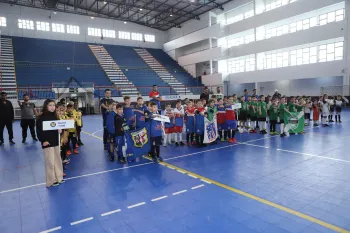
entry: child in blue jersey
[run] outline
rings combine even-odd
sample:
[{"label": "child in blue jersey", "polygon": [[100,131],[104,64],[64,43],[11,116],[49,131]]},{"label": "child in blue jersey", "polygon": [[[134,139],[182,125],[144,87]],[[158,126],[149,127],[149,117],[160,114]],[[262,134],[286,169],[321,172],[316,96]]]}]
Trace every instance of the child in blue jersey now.
[{"label": "child in blue jersey", "polygon": [[116,113],[114,118],[115,134],[114,132],[115,138],[115,145],[117,146],[117,150],[118,160],[120,163],[125,164],[126,162],[124,153],[126,149],[125,146],[125,140],[124,138],[126,129],[127,130],[129,130],[129,126],[127,125],[127,121],[123,114],[123,106],[121,105],[117,105],[116,108]]},{"label": "child in blue jersey", "polygon": [[184,144],[182,140],[182,134],[184,122],[184,109],[182,105],[181,104],[181,100],[177,100],[175,109],[173,110],[175,118],[175,125],[174,129],[175,137],[175,145],[177,146],[181,145],[182,147]]},{"label": "child in blue jersey", "polygon": [[165,132],[163,146],[166,147],[167,145],[167,143],[172,144],[171,141],[172,135],[174,132],[174,117],[173,110],[171,108],[171,104],[169,103],[167,103],[166,106],[164,113],[165,116],[169,117],[170,122],[168,124],[167,122],[164,124],[165,128]]},{"label": "child in blue jersey", "polygon": [[188,101],[188,105],[185,110],[186,122],[186,141],[187,139],[186,145],[189,146],[191,142],[193,146],[195,143],[194,139],[195,127],[195,110],[196,110],[193,105],[193,103],[192,101]]},{"label": "child in blue jersey", "polygon": [[116,114],[115,109],[116,111],[116,106],[115,102],[110,102],[108,106],[108,110],[106,111],[105,112],[106,124],[106,128],[108,135],[107,139],[107,143],[108,155],[111,161],[114,161],[114,155],[115,137],[115,129],[114,118]]},{"label": "child in blue jersey", "polygon": [[144,106],[143,99],[142,97],[138,97],[137,100],[137,104],[134,110],[136,124],[136,129],[140,129],[144,127],[145,123],[145,111],[148,109],[146,108],[148,107]]},{"label": "child in blue jersey", "polygon": [[158,107],[157,103],[151,102],[150,105],[151,116],[150,114],[151,122],[150,121],[151,126],[151,130],[150,134],[151,142],[151,152],[152,160],[155,162],[159,161],[163,161],[162,157],[160,155],[160,146],[162,143],[162,132],[163,128],[162,123],[161,121],[154,120],[158,115],[159,117]]},{"label": "child in blue jersey", "polygon": [[131,101],[129,96],[125,96],[124,99],[124,104],[125,104],[123,109],[123,113],[127,121],[127,123],[130,129],[133,130],[135,129],[135,123],[134,108],[135,107],[131,106]]},{"label": "child in blue jersey", "polygon": [[200,100],[197,104],[196,115],[195,117],[196,141],[197,146],[202,147],[207,145],[203,144],[204,136],[204,121],[205,107],[204,109],[203,104]]}]

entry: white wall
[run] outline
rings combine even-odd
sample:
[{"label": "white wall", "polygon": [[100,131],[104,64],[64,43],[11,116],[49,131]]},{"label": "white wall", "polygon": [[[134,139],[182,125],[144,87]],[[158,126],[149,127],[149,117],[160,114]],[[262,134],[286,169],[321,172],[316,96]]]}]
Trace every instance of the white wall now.
[{"label": "white wall", "polygon": [[[316,78],[306,79],[288,80],[284,80],[269,82],[261,82],[257,83],[258,94],[271,95],[275,92],[276,88],[282,95],[293,96],[300,96],[304,95],[309,96],[317,96],[321,95],[321,87],[340,85],[342,85],[343,79],[342,75],[337,77],[332,77]],[[263,93],[259,93],[259,90],[264,89]]]},{"label": "white wall", "polygon": [[184,69],[194,77],[197,77],[196,72],[196,65],[194,64],[190,64],[192,65],[183,66]]},{"label": "white wall", "polygon": [[177,57],[185,56],[186,55],[201,51],[205,50],[210,48],[210,44],[209,39],[206,39],[201,41],[176,49],[176,53]]},{"label": "white wall", "polygon": [[202,78],[202,83],[207,86],[223,85],[223,83],[224,83],[222,78],[222,74],[216,73],[215,74],[203,75]]},{"label": "white wall", "polygon": [[[7,27],[1,27],[1,34],[12,36],[38,38],[60,40],[94,43],[122,45],[129,46],[137,46],[153,48],[162,48],[167,38],[166,32],[154,29],[140,25],[131,23],[124,24],[124,22],[115,20],[98,18],[91,19],[90,17],[71,14],[58,12],[51,15],[51,19],[49,19],[50,11],[32,8],[17,6],[11,6],[8,4],[0,3],[0,16],[6,17],[7,21]],[[76,35],[64,33],[47,32],[35,30],[18,29],[18,19],[24,19],[33,20],[35,26],[37,21],[42,21],[52,23],[57,23],[75,25],[80,26],[80,35]],[[116,37],[118,37],[118,31],[138,32],[144,34],[151,34],[155,35],[155,43],[126,40],[106,38],[102,41],[100,37],[87,36],[87,27],[93,27],[103,29],[116,30]]]},{"label": "white wall", "polygon": [[221,47],[215,47],[217,48],[208,49],[203,51],[190,54],[185,56],[179,57],[178,56],[178,61],[180,65],[185,66],[183,65],[194,64],[205,61],[212,60],[220,58],[222,52]]}]

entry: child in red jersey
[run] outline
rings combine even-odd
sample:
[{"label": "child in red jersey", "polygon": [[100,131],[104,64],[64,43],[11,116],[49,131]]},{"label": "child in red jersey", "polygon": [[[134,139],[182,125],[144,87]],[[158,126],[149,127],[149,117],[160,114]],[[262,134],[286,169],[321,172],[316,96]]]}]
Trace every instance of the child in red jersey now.
[{"label": "child in red jersey", "polygon": [[204,136],[204,118],[205,108],[200,100],[197,104],[196,115],[195,117],[196,141],[197,146],[205,146],[207,145],[203,144]]},{"label": "child in red jersey", "polygon": [[226,116],[226,120],[227,134],[229,139],[228,142],[231,143],[235,143],[236,141],[235,137],[235,133],[237,126],[236,114],[236,110],[232,109],[232,105],[234,104],[233,99],[233,97],[229,97],[228,102],[228,103],[225,107]]},{"label": "child in red jersey", "polygon": [[217,118],[217,125],[219,133],[220,139],[223,143],[225,141],[227,137],[226,130],[226,108],[224,104],[223,99],[219,99],[218,101],[218,105],[217,107],[218,111]]},{"label": "child in red jersey", "polygon": [[195,144],[194,140],[195,126],[195,112],[196,110],[194,106],[192,101],[190,101],[189,100],[188,105],[185,110],[186,122],[186,141],[187,139],[186,145],[189,146],[191,142],[193,146]]},{"label": "child in red jersey", "polygon": [[165,148],[167,145],[167,143],[171,145],[172,144],[171,141],[172,135],[174,132],[174,114],[172,109],[171,108],[171,104],[169,103],[167,103],[166,106],[164,113],[165,116],[169,117],[170,121],[169,123],[165,123],[165,134],[164,138],[163,145]]}]

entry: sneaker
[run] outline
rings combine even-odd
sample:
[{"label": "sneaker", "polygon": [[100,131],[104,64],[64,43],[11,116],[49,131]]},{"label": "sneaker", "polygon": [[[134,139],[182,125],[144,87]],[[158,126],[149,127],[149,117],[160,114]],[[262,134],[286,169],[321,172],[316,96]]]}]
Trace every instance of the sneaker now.
[{"label": "sneaker", "polygon": [[190,144],[189,142],[188,142],[186,142],[186,146],[188,146],[189,148]]},{"label": "sneaker", "polygon": [[167,144],[163,144],[163,147],[167,147]]},{"label": "sneaker", "polygon": [[285,136],[283,132],[281,135],[280,133],[280,137],[284,137]]},{"label": "sneaker", "polygon": [[54,187],[59,185],[58,181],[57,183],[56,181],[55,183],[50,186],[53,187]]},{"label": "sneaker", "polygon": [[254,133],[254,130],[252,129],[248,132],[250,133]]},{"label": "sneaker", "polygon": [[69,156],[72,154],[70,150],[67,150],[67,151],[66,155]]},{"label": "sneaker", "polygon": [[4,144],[4,142],[2,141],[0,141],[0,146],[3,146]]},{"label": "sneaker", "polygon": [[192,145],[196,145],[196,142],[194,141],[192,141]]},{"label": "sneaker", "polygon": [[124,164],[126,164],[126,161],[124,157],[119,159],[119,163]]},{"label": "sneaker", "polygon": [[65,183],[65,180],[63,179],[59,182],[58,183],[60,184]]},{"label": "sneaker", "polygon": [[223,138],[220,139],[221,142],[225,142],[225,139]]},{"label": "sneaker", "polygon": [[83,141],[78,141],[78,145],[80,146],[84,146],[85,145],[81,142]]},{"label": "sneaker", "polygon": [[38,141],[38,139],[34,137],[33,140],[33,141],[37,142],[35,141]]},{"label": "sneaker", "polygon": [[75,154],[79,154],[79,153],[78,149],[74,149],[73,152]]},{"label": "sneaker", "polygon": [[280,134],[276,131],[273,133],[276,135]]},{"label": "sneaker", "polygon": [[12,140],[9,141],[10,145],[14,145],[16,143]]},{"label": "sneaker", "polygon": [[184,146],[185,145],[182,141],[178,144],[180,144],[180,146]]},{"label": "sneaker", "polygon": [[175,146],[177,146],[178,148],[179,144],[178,141],[177,143],[176,141]]},{"label": "sneaker", "polygon": [[237,142],[235,138],[232,138],[232,143],[236,143]]},{"label": "sneaker", "polygon": [[339,123],[342,123],[341,119],[340,121],[339,119]]},{"label": "sneaker", "polygon": [[158,163],[158,159],[154,156],[153,158],[152,156],[152,160],[154,163]]},{"label": "sneaker", "polygon": [[271,131],[270,134],[270,135],[274,135],[276,133]]},{"label": "sneaker", "polygon": [[67,176],[65,175],[67,174],[63,173],[63,177]]},{"label": "sneaker", "polygon": [[114,161],[114,155],[109,155],[110,161]]},{"label": "sneaker", "polygon": [[160,156],[157,157],[158,161],[163,162],[163,158]]},{"label": "sneaker", "polygon": [[79,148],[79,146],[77,142],[76,144],[76,148]]},{"label": "sneaker", "polygon": [[26,143],[26,138],[23,138],[22,141],[22,143]]}]

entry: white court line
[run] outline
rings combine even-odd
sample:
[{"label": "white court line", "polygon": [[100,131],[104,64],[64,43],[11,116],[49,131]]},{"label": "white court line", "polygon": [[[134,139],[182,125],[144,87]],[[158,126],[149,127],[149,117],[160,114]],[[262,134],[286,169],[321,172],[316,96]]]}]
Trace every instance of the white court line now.
[{"label": "white court line", "polygon": [[105,216],[113,214],[121,211],[121,209],[117,209],[117,210],[112,211],[101,214],[101,216]]},{"label": "white court line", "polygon": [[91,217],[77,221],[71,223],[70,225],[73,225],[71,226],[75,225],[85,222],[95,219],[92,217]]},{"label": "white court line", "polygon": [[212,183],[206,180],[202,179],[200,180],[206,183],[210,184]]},{"label": "white court line", "polygon": [[305,155],[315,157],[317,157],[330,160],[339,161],[343,162],[350,163],[350,161],[349,160],[345,160],[329,157],[316,155],[305,153],[293,151],[281,149],[277,149],[278,151],[282,151],[291,153]]},{"label": "white court line", "polygon": [[155,198],[151,200],[153,202],[167,198],[169,196],[164,196],[156,198]]},{"label": "white court line", "polygon": [[41,233],[48,233],[56,231],[62,229],[62,227],[60,226],[58,227],[53,228],[43,231],[39,232]]},{"label": "white court line", "polygon": [[181,190],[183,191],[179,191],[172,194],[172,195],[176,195],[187,192],[187,190]]},{"label": "white court line", "polygon": [[92,134],[94,137],[96,133],[104,130],[102,129],[100,130],[98,130],[92,133]]},{"label": "white court line", "polygon": [[190,174],[186,174],[189,176],[196,179],[199,178],[195,176]]},{"label": "white court line", "polygon": [[142,203],[138,203],[127,207],[129,209],[133,208],[146,204],[145,202],[140,202]]},{"label": "white court line", "polygon": [[238,144],[251,146],[255,147],[259,147],[269,149],[269,147],[265,146],[256,145],[254,144],[244,143],[240,143]]},{"label": "white court line", "polygon": [[195,186],[191,188],[192,190],[200,188],[206,186],[204,184],[200,184],[202,185]]}]

